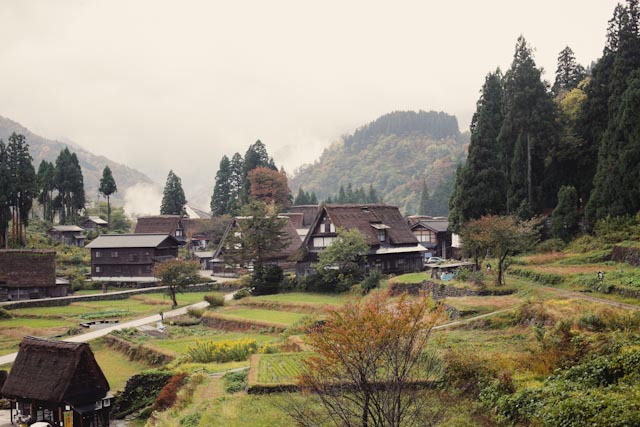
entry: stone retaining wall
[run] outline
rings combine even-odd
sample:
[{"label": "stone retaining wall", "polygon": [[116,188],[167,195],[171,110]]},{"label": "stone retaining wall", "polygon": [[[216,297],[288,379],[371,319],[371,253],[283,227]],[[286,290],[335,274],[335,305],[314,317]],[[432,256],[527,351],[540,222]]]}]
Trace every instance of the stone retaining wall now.
[{"label": "stone retaining wall", "polygon": [[640,248],[634,247],[619,246],[615,246],[612,250],[611,259],[617,262],[623,262],[637,267],[640,266]]}]

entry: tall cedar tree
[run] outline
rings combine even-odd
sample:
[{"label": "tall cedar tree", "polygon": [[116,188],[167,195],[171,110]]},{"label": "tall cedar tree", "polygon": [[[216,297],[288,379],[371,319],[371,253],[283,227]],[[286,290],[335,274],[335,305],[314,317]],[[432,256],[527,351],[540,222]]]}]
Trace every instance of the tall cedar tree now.
[{"label": "tall cedar tree", "polygon": [[274,204],[280,209],[285,209],[289,207],[291,203],[289,197],[290,191],[288,187],[287,178],[284,173],[268,168],[262,167],[258,167],[249,172],[248,178],[250,191],[250,199],[262,202],[266,204]]},{"label": "tall cedar tree", "polygon": [[113,193],[117,192],[117,186],[114,178],[110,169],[108,165],[103,169],[103,174],[100,180],[100,184],[99,189],[100,193],[104,195],[107,199],[107,221],[111,227],[111,214],[110,197]]},{"label": "tall cedar tree", "polygon": [[580,215],[578,211],[578,198],[576,189],[571,186],[562,186],[559,191],[558,196],[558,203],[552,214],[552,232],[554,237],[559,238],[567,242],[579,231],[579,225]]},{"label": "tall cedar tree", "polygon": [[471,135],[467,161],[460,173],[456,175],[456,181],[450,205],[453,229],[459,229],[464,222],[489,214],[506,214],[506,197],[507,181],[503,165],[506,160],[501,150],[498,138],[503,122],[503,78],[500,69],[486,76],[471,124]]},{"label": "tall cedar tree", "polygon": [[311,204],[310,201],[310,195],[304,191],[302,187],[300,187],[298,193],[295,198],[293,204],[294,205],[307,205]]},{"label": "tall cedar tree", "polygon": [[432,383],[439,379],[438,367],[442,364],[427,347],[433,327],[441,316],[439,311],[433,311],[431,299],[423,298],[415,301],[404,296],[392,304],[380,293],[370,298],[348,303],[340,308],[328,312],[321,326],[313,329],[308,338],[316,353],[305,360],[298,380],[303,396],[289,396],[281,405],[282,409],[295,420],[296,425],[308,427],[315,426],[384,426],[405,427],[438,425],[443,414],[442,403],[437,401],[437,393]]},{"label": "tall cedar tree", "polygon": [[161,203],[160,212],[163,215],[181,215],[186,201],[185,195],[181,183],[181,179],[170,169],[163,192],[163,198]]},{"label": "tall cedar tree", "polygon": [[56,160],[55,171],[55,186],[58,194],[54,202],[59,211],[60,221],[61,224],[73,223],[77,219],[79,210],[83,209],[85,204],[85,195],[82,171],[76,153],[72,153],[65,147],[60,153]]},{"label": "tall cedar tree", "polygon": [[54,216],[53,197],[53,193],[55,189],[55,168],[54,164],[45,160],[42,160],[39,166],[37,174],[37,178],[38,194],[37,199],[42,207],[43,213],[43,219],[46,221],[53,222]]},{"label": "tall cedar tree", "polygon": [[520,36],[517,41],[514,59],[504,78],[504,118],[498,139],[501,146],[501,161],[507,180],[507,211],[525,216],[533,212],[539,212],[545,207],[554,206],[558,183],[552,182],[544,183],[544,168],[546,152],[557,143],[558,134],[555,105],[545,85],[541,80],[541,71],[537,68],[532,56],[532,52],[524,37]]},{"label": "tall cedar tree", "polygon": [[429,197],[429,193],[427,185],[426,180],[423,180],[422,185],[421,191],[420,202],[418,210],[418,214],[421,215],[427,215],[430,203]]},{"label": "tall cedar tree", "polygon": [[230,213],[228,210],[229,209],[231,197],[231,177],[230,160],[225,154],[220,161],[218,170],[216,174],[213,193],[211,198],[210,207],[213,214],[218,216]]},{"label": "tall cedar tree", "polygon": [[259,167],[263,167],[278,171],[274,163],[273,159],[269,158],[265,145],[258,139],[255,143],[250,146],[244,156],[243,169],[243,190],[241,196],[242,204],[246,204],[249,202],[249,198],[251,194],[251,185],[248,178],[250,172]]},{"label": "tall cedar tree", "polygon": [[586,71],[583,66],[577,63],[573,50],[568,46],[559,53],[554,85],[552,87],[551,91],[556,96],[565,94],[577,87],[580,82],[586,77]]},{"label": "tall cedar tree", "polygon": [[9,171],[6,146],[2,140],[0,140],[0,247],[8,247],[8,233],[9,223],[11,219],[11,213],[9,193],[10,193],[11,179]]},{"label": "tall cedar tree", "polygon": [[640,70],[636,70],[631,76],[627,90],[623,94],[620,105],[603,138],[599,157],[598,168],[595,178],[593,191],[587,207],[587,217],[590,223],[594,224],[596,220],[611,216],[633,215],[640,211]]},{"label": "tall cedar tree", "polygon": [[9,200],[12,210],[12,239],[15,244],[22,246],[26,243],[25,228],[28,224],[29,214],[33,203],[33,199],[37,196],[37,181],[35,169],[32,163],[32,158],[29,152],[29,147],[24,136],[14,133],[9,138],[9,142],[6,149],[6,157],[8,170],[10,179],[9,192]]},{"label": "tall cedar tree", "polygon": [[241,205],[241,197],[243,189],[243,179],[244,161],[242,157],[239,153],[235,153],[232,158],[230,163],[229,192],[229,201],[227,211],[229,214],[234,215],[238,213]]},{"label": "tall cedar tree", "polygon": [[613,17],[609,22],[606,45],[603,56],[594,67],[593,76],[585,91],[587,95],[579,122],[582,135],[588,143],[599,147],[598,162],[593,188],[586,211],[588,225],[593,226],[596,221],[609,216],[637,213],[636,203],[630,200],[637,188],[633,181],[635,172],[629,161],[635,159],[636,135],[637,129],[632,117],[637,114],[637,73],[633,73],[640,68],[640,45],[638,0],[629,0],[626,7],[619,4],[614,11]]}]

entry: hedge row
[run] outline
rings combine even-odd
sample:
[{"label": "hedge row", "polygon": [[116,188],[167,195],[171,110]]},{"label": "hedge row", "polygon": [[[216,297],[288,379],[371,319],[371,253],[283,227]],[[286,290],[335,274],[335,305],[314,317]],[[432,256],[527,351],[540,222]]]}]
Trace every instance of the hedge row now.
[{"label": "hedge row", "polygon": [[558,274],[537,272],[532,270],[525,269],[511,268],[508,273],[524,278],[529,279],[542,284],[558,285],[564,282],[564,277]]}]

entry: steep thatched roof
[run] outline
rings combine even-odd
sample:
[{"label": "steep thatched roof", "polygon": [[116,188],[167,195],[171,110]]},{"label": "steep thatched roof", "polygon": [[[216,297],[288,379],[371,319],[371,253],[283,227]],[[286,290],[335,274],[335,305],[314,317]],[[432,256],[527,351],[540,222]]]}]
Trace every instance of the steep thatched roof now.
[{"label": "steep thatched roof", "polygon": [[177,229],[180,228],[181,218],[179,215],[157,215],[159,216],[139,217],[134,232],[136,234],[146,233],[145,234],[151,233],[156,234],[158,233],[175,235]]},{"label": "steep thatched roof", "polygon": [[89,345],[85,343],[74,343],[50,340],[28,336],[22,340],[17,356],[1,392],[3,396],[11,398],[33,399],[46,402],[59,403],[63,402],[75,405],[93,402],[104,397],[109,390],[109,384],[97,363]]},{"label": "steep thatched roof", "polygon": [[312,224],[317,214],[319,209],[319,205],[295,205],[297,206],[292,206],[288,209],[288,213],[302,213],[303,215],[302,227],[298,228],[309,228]]},{"label": "steep thatched roof", "polygon": [[[416,238],[406,223],[399,210],[398,207],[384,204],[352,204],[348,205],[327,205],[323,206],[323,210],[330,219],[336,228],[351,229],[358,229],[364,236],[367,243],[372,246],[381,245],[377,235],[377,228],[385,229],[388,237],[389,243],[393,245],[413,245],[418,243]],[[323,216],[318,215],[316,223]],[[313,224],[312,230],[315,230],[317,224]]]},{"label": "steep thatched roof", "polygon": [[0,282],[4,282],[2,286],[11,288],[24,287],[47,287],[56,285],[56,269],[55,258],[56,252],[51,250],[36,250],[32,249],[10,250],[1,249],[0,252]]}]

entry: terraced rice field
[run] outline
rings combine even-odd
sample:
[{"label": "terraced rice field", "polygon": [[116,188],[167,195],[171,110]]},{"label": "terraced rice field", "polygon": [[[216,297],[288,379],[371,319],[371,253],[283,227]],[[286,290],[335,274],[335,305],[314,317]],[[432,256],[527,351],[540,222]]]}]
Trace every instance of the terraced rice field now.
[{"label": "terraced rice field", "polygon": [[306,315],[298,313],[283,311],[245,308],[231,308],[219,311],[217,311],[225,317],[232,318],[236,318],[261,321],[286,325],[290,325],[302,319]]},{"label": "terraced rice field", "polygon": [[290,384],[295,382],[297,375],[299,375],[303,366],[302,361],[313,353],[307,352],[302,353],[289,353],[267,354],[260,355],[257,365],[258,374],[257,375],[257,381],[261,384],[273,385],[284,384]]}]

